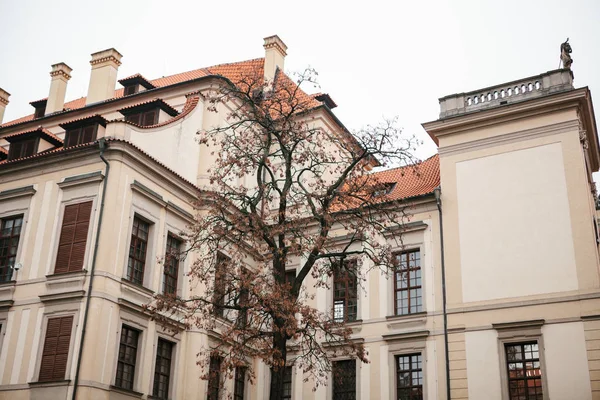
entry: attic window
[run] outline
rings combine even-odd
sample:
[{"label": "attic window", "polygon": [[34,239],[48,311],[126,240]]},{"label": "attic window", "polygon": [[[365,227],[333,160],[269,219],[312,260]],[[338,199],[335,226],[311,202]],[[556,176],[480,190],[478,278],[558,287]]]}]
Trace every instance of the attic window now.
[{"label": "attic window", "polygon": [[396,183],[384,183],[380,185],[373,191],[373,197],[379,197],[390,194],[392,192],[396,185]]},{"label": "attic window", "polygon": [[19,133],[7,136],[4,139],[9,143],[9,147],[7,159],[8,161],[32,156],[41,151],[45,151],[61,145],[63,141],[51,133],[40,127],[34,130]]},{"label": "attic window", "polygon": [[32,102],[29,103],[35,108],[34,117],[35,119],[43,117],[45,114],[46,107],[47,101],[46,99],[36,101]]},{"label": "attic window", "polygon": [[120,80],[119,79],[119,83],[124,86],[124,91],[123,95],[126,96],[132,95],[141,91],[155,88],[155,86],[141,75],[137,74]]},{"label": "attic window", "polygon": [[125,116],[125,121],[129,122],[136,125],[144,127],[150,126],[158,124],[160,111],[162,111],[173,117],[178,115],[178,111],[160,99],[154,99],[156,100],[136,105],[119,110],[119,112]]},{"label": "attic window", "polygon": [[93,142],[97,139],[99,126],[106,127],[106,121],[102,116],[97,115],[59,125],[66,131],[64,145],[65,148]]},{"label": "attic window", "polygon": [[39,138],[31,138],[28,139],[11,143],[9,147],[8,160],[12,160],[31,156],[35,154],[38,148]]}]

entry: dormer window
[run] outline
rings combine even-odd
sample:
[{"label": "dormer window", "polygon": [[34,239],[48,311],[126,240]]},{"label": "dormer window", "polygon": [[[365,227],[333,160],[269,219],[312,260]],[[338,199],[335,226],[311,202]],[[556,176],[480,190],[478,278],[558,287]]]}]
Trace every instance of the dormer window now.
[{"label": "dormer window", "polygon": [[383,196],[388,195],[392,192],[396,185],[396,183],[383,183],[379,185],[376,188],[373,193],[373,197],[379,197]]},{"label": "dormer window", "polygon": [[123,95],[126,96],[132,95],[141,91],[148,90],[156,87],[153,84],[141,75],[139,73],[134,75],[120,80],[118,81],[123,85],[124,89]]},{"label": "dormer window", "polygon": [[35,109],[34,116],[35,119],[43,117],[45,114],[47,99],[43,99],[41,100],[30,102],[30,103],[34,108]]},{"label": "dormer window", "polygon": [[4,139],[9,142],[9,147],[7,161],[13,160],[32,156],[40,152],[46,151],[62,145],[63,142],[57,137],[50,132],[40,127],[35,130],[23,132],[7,136]]},{"label": "dormer window", "polygon": [[148,102],[132,106],[119,110],[120,113],[124,115],[126,121],[139,126],[144,127],[155,125],[159,123],[160,119],[160,114],[164,113],[172,117],[177,116],[179,112],[159,98]]},{"label": "dormer window", "polygon": [[98,115],[93,116],[59,125],[65,130],[65,137],[64,146],[65,148],[93,142],[97,139],[99,129],[106,127],[106,120],[102,117]]}]

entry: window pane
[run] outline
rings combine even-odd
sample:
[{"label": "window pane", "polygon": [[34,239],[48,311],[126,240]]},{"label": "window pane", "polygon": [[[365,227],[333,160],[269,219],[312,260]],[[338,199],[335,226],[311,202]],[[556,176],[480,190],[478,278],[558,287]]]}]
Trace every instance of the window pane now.
[{"label": "window pane", "polygon": [[409,355],[402,355],[396,356],[396,385],[397,399],[419,400],[423,399],[422,387],[423,383],[422,360],[421,354],[411,354]]},{"label": "window pane", "polygon": [[411,251],[400,253],[396,255],[396,270],[394,274],[394,315],[402,315],[422,312],[422,285],[420,261],[420,250]]},{"label": "window pane", "polygon": [[520,400],[543,399],[541,375],[542,376],[539,358],[539,351],[537,342],[528,342],[530,343],[505,344],[509,393],[509,400]]},{"label": "window pane", "polygon": [[140,332],[123,324],[122,328],[119,349],[117,369],[117,373],[115,381],[115,386],[130,390],[133,390],[134,377],[137,358],[137,351],[139,335]]}]

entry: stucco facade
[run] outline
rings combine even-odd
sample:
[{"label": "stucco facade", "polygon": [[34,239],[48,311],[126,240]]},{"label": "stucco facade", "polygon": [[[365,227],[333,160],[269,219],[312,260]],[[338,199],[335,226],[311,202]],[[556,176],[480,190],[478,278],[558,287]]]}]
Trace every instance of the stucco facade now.
[{"label": "stucco facade", "polygon": [[[439,204],[432,189],[409,197],[411,219],[396,250],[419,252],[423,306],[416,312],[395,316],[393,279],[364,263],[365,279],[358,297],[357,321],[351,323],[355,338],[364,342],[370,362],[356,364],[356,399],[398,399],[398,356],[420,355],[422,360],[422,399],[446,399],[449,381],[451,399],[510,399],[506,348],[524,343],[539,345],[539,366],[531,376],[538,378],[544,399],[600,399],[600,287],[596,195],[591,173],[598,170],[600,156],[591,96],[587,88],[573,89],[570,70],[557,70],[526,80],[440,99],[441,117],[423,126],[439,147],[439,154],[426,161],[423,180],[430,179],[442,188]],[[137,92],[127,95],[115,88],[121,55],[113,49],[92,54],[92,73],[87,100],[63,101],[70,68],[63,63],[53,66],[49,100],[53,111],[0,124],[0,147],[7,160],[0,162],[0,220],[23,216],[10,278],[0,285],[0,399],[71,399],[77,373],[77,399],[148,399],[153,398],[158,342],[166,339],[172,346],[167,399],[205,399],[209,384],[199,378],[196,354],[211,340],[211,334],[197,329],[181,330],[174,336],[149,318],[142,308],[163,287],[165,279],[160,262],[170,237],[176,237],[194,217],[193,201],[201,190],[209,187],[208,172],[218,150],[197,145],[196,131],[225,124],[226,109],[211,113],[203,92],[223,83],[231,66],[218,66],[151,81],[134,76],[126,79],[138,83]],[[79,272],[55,273],[67,206],[92,202],[82,264]],[[60,337],[68,338],[64,379],[39,379],[49,320],[72,317],[72,326]],[[125,325],[139,333],[132,387],[125,391],[116,381],[121,337]],[[130,243],[137,218],[148,224],[145,272],[139,285],[127,279]],[[275,36],[265,39],[265,58],[240,63],[244,68],[259,67],[267,80],[282,68],[287,47]],[[66,130],[92,115],[98,122],[96,140],[68,147],[52,145],[53,140],[66,141]],[[331,385],[316,388],[293,366],[292,399],[333,399]],[[121,111],[160,99],[177,112],[175,116],[164,106],[150,125],[133,124]],[[15,158],[11,151],[15,136],[41,127],[49,133],[41,136],[36,154]],[[255,359],[256,382],[245,386],[244,399],[268,399],[270,369]],[[326,313],[334,307],[331,289],[317,288],[309,275],[304,288],[316,293],[311,305]],[[344,129],[328,107],[315,108],[310,122],[334,133]],[[181,262],[177,278],[177,295],[203,290],[190,285],[184,274],[194,260],[192,256]],[[519,96],[493,95],[508,86],[523,88]],[[0,89],[0,119],[8,102],[8,93]]]}]

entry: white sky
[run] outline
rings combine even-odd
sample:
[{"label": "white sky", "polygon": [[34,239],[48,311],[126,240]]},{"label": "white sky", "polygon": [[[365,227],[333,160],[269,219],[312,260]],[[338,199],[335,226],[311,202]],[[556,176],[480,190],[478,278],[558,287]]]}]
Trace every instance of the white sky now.
[{"label": "white sky", "polygon": [[600,1],[517,0],[485,1],[321,1],[305,0],[300,2],[272,1],[130,1],[101,0],[93,3],[86,1],[0,0],[2,35],[0,42],[0,87],[12,94],[3,122],[32,113],[33,109],[28,103],[48,96],[50,64],[66,62],[73,70],[67,93],[67,101],[86,95],[90,69],[89,60],[92,52],[114,47],[124,55],[118,78],[139,72],[149,79],[222,63],[239,61],[263,56],[262,38],[276,33],[288,45],[285,71],[299,71],[310,65],[319,72],[320,91],[329,93],[339,106],[334,111],[350,130],[397,115],[400,124],[409,133],[416,133],[424,142],[416,155],[424,158],[435,153],[435,146],[419,125],[438,118],[438,98],[453,93],[473,90],[541,73],[559,67],[559,45],[569,36],[573,49],[575,83],[577,87],[588,86],[597,97],[596,107],[600,116],[600,77],[600,62]]}]

